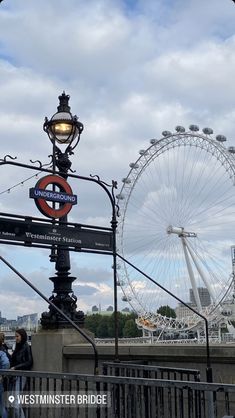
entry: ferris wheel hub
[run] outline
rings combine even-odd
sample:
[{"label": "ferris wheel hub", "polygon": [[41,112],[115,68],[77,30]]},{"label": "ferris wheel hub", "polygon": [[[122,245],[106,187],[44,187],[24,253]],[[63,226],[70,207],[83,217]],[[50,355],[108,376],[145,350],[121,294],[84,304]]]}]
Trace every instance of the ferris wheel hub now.
[{"label": "ferris wheel hub", "polygon": [[191,232],[185,231],[183,227],[174,227],[171,225],[169,225],[167,229],[167,233],[170,234],[176,234],[180,237],[197,237],[197,234],[193,232]]}]

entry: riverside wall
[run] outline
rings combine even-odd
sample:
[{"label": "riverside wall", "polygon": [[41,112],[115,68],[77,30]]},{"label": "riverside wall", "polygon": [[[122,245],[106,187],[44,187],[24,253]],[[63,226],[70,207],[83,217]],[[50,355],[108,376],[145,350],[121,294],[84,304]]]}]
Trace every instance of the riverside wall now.
[{"label": "riverside wall", "polygon": [[[130,361],[134,363],[136,361],[147,361],[149,364],[169,367],[190,368],[199,369],[201,373],[201,381],[206,381],[206,369],[207,365],[206,352],[206,346],[197,344],[193,345],[173,344],[175,345],[145,344],[131,344],[119,345],[119,361]],[[213,382],[235,384],[235,344],[223,345],[210,345],[210,352],[211,364],[213,372]],[[70,344],[64,346],[62,351],[63,355],[64,372],[93,373],[94,367],[94,358],[92,348],[87,344]],[[99,356],[100,373],[102,363],[106,361],[114,361],[114,345],[108,344],[97,345]]]}]

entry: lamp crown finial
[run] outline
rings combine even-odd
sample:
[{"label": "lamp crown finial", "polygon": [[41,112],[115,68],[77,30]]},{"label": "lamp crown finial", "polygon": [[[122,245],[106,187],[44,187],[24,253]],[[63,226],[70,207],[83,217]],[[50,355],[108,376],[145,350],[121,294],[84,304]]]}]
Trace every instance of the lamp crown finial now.
[{"label": "lamp crown finial", "polygon": [[61,95],[57,98],[59,98],[59,106],[57,108],[59,113],[60,112],[70,112],[70,107],[68,103],[69,103],[70,96],[65,94],[65,91],[63,91],[62,95]]}]

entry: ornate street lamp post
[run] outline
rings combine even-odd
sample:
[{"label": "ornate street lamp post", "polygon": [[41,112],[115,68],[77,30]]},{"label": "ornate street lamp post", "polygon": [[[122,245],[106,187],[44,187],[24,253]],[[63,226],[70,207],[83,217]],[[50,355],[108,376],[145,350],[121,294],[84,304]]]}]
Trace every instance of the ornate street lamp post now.
[{"label": "ornate street lamp post", "polygon": [[[66,180],[71,169],[71,162],[69,158],[80,139],[80,136],[83,130],[83,124],[79,122],[77,116],[73,116],[70,111],[69,100],[70,96],[63,92],[59,99],[58,110],[49,121],[46,117],[43,127],[53,145],[52,163],[54,173],[58,174]],[[72,284],[77,277],[70,276],[70,257],[68,248],[64,247],[54,246],[50,256],[51,261],[55,262],[56,274],[50,278],[54,285],[53,294],[49,299],[80,327],[84,325],[84,312],[76,310],[77,306],[77,298],[74,294],[72,288]],[[58,328],[63,328],[72,326],[49,305],[49,312],[43,312],[41,318],[42,327],[47,329]],[[59,223],[67,223],[67,215],[60,218]],[[57,143],[66,148],[62,152]]]}]

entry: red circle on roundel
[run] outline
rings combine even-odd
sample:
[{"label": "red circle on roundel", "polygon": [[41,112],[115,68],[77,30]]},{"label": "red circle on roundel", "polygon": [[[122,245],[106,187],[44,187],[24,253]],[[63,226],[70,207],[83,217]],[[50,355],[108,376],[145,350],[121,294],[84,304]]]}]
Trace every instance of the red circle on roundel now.
[{"label": "red circle on roundel", "polygon": [[[47,201],[41,198],[35,199],[35,201],[38,208],[45,216],[53,218],[60,218],[68,214],[72,207],[72,203],[65,203],[57,209],[55,209],[48,205]],[[35,188],[44,189],[50,184],[58,186],[61,192],[64,192],[68,194],[73,194],[72,190],[70,186],[65,179],[59,176],[55,175],[49,175],[40,179],[35,186]]]}]

